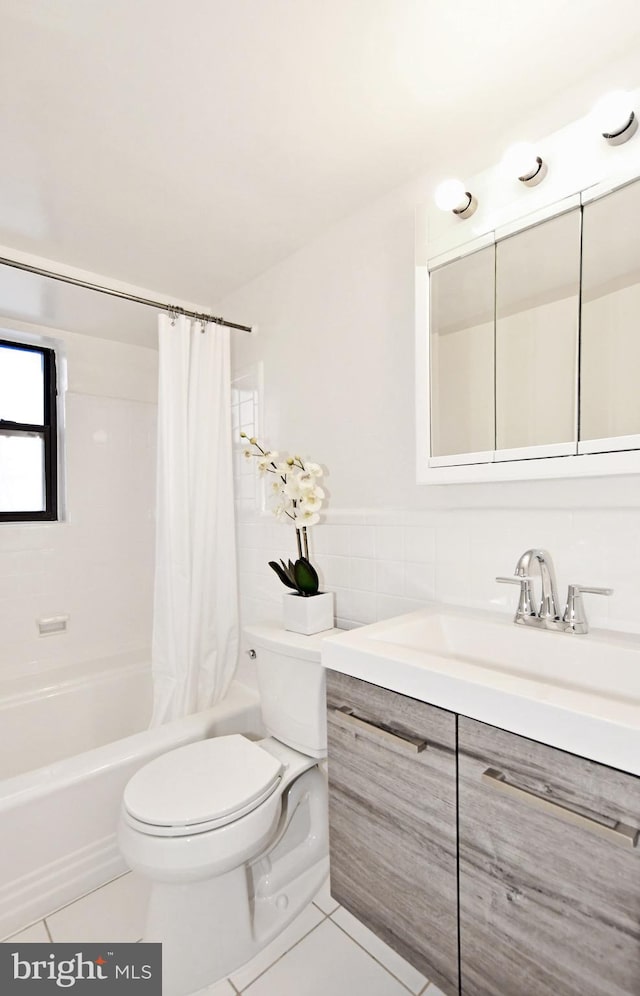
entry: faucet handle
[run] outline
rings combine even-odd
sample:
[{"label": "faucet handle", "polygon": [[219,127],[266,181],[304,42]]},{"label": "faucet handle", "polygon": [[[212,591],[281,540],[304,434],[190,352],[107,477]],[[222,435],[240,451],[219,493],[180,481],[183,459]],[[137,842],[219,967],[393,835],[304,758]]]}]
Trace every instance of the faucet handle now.
[{"label": "faucet handle", "polygon": [[571,584],[569,587],[569,596],[575,596],[582,593],[590,593],[608,596],[612,595],[614,592],[613,588],[587,586],[575,584]]},{"label": "faucet handle", "polygon": [[613,595],[613,589],[609,588],[569,584],[568,589],[567,602],[563,616],[563,620],[568,629],[578,634],[585,634],[589,631],[582,598],[583,592],[608,596]]},{"label": "faucet handle", "polygon": [[535,617],[537,614],[533,604],[533,579],[528,575],[524,574],[509,577],[499,576],[495,579],[498,583],[520,584],[520,596],[518,606],[514,620],[516,622],[520,622],[526,617]]}]

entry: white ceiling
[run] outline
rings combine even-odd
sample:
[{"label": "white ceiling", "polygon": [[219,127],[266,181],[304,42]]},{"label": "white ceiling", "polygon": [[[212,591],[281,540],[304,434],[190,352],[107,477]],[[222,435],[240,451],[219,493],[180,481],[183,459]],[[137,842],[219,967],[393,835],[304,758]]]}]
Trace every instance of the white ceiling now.
[{"label": "white ceiling", "polygon": [[[413,176],[445,163],[465,146],[476,147],[611,60],[640,42],[640,4],[633,0],[332,0],[0,0],[0,243],[181,298],[209,305],[309,241],[332,223]],[[24,277],[25,298],[48,298],[48,318],[67,292]],[[16,296],[3,305],[3,286],[21,281],[6,276],[0,283],[0,313],[38,320],[20,309]],[[259,316],[227,316],[240,321],[259,321]]]}]

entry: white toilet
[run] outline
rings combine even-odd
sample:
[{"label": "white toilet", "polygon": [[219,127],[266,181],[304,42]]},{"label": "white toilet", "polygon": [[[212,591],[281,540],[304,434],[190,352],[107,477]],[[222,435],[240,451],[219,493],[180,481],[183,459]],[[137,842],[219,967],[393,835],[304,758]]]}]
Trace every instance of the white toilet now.
[{"label": "white toilet", "polygon": [[167,996],[181,996],[213,983],[243,964],[275,937],[313,897],[328,874],[327,790],[325,773],[318,766],[326,751],[325,682],[320,660],[320,640],[327,632],[315,637],[301,636],[267,625],[246,630],[255,650],[264,724],[270,736],[255,743],[240,735],[222,736],[185,745],[153,760],[137,772],[125,787],[118,838],[123,856],[132,869],[151,880],[152,886],[144,940],[163,942],[163,993]]}]

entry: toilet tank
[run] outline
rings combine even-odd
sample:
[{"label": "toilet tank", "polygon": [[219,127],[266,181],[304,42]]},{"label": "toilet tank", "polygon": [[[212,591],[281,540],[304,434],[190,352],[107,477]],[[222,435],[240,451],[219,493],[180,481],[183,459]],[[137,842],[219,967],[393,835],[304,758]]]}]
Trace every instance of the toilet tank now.
[{"label": "toilet tank", "polygon": [[327,742],[326,723],[325,672],[320,662],[322,638],[339,631],[330,630],[309,637],[287,631],[273,623],[247,627],[244,631],[248,647],[255,651],[258,681],[264,725],[271,736],[305,754],[315,757],[325,757]]}]

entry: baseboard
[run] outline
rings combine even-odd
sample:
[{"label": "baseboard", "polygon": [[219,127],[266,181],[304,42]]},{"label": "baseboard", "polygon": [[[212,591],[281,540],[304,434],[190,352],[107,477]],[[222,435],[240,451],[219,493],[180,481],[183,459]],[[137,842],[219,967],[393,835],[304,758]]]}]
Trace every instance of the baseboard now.
[{"label": "baseboard", "polygon": [[29,873],[0,887],[0,937],[5,938],[44,918],[52,913],[127,871],[127,867],[119,851],[115,834],[111,834],[77,851]]}]

